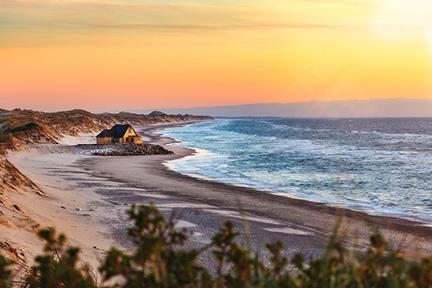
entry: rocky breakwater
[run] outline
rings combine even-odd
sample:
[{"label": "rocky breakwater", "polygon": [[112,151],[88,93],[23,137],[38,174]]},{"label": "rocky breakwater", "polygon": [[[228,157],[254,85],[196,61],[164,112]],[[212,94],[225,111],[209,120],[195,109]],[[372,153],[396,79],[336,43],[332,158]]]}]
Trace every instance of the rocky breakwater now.
[{"label": "rocky breakwater", "polygon": [[123,144],[103,145],[99,145],[77,145],[77,148],[81,150],[86,154],[97,156],[128,156],[151,155],[171,155],[175,153],[168,150],[159,145],[147,144]]}]

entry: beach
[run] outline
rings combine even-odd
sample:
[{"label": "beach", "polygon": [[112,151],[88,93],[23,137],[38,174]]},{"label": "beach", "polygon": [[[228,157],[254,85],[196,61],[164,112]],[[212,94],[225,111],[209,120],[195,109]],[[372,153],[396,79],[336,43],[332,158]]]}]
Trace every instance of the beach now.
[{"label": "beach", "polygon": [[[432,254],[432,229],[423,223],[395,217],[373,216],[365,213],[296,198],[292,198],[250,188],[231,185],[183,175],[169,169],[166,165],[169,161],[192,155],[197,151],[177,145],[170,145],[176,140],[159,135],[157,130],[162,128],[156,125],[140,129],[145,141],[154,144],[158,144],[176,153],[173,155],[131,156],[102,157],[85,155],[73,145],[36,145],[27,151],[10,153],[9,160],[45,192],[45,196],[23,194],[17,195],[17,202],[42,226],[55,226],[58,230],[67,234],[72,244],[82,247],[83,258],[95,268],[107,249],[113,245],[126,249],[132,248],[125,235],[128,227],[125,211],[132,204],[154,204],[167,216],[175,214],[178,228],[186,228],[191,232],[187,247],[202,247],[210,243],[212,236],[225,221],[232,221],[241,233],[240,240],[263,254],[265,243],[281,240],[285,243],[286,255],[291,256],[301,251],[306,257],[315,257],[321,254],[330,236],[338,225],[340,235],[346,239],[347,245],[362,250],[368,242],[369,236],[377,230],[384,234],[396,249],[402,249],[410,258]],[[11,232],[7,236],[23,250],[29,259],[41,250],[41,243],[33,240],[26,231],[26,237],[16,236]],[[68,139],[64,144],[91,143],[92,136]],[[210,258],[204,254],[201,260],[211,266]]]}]

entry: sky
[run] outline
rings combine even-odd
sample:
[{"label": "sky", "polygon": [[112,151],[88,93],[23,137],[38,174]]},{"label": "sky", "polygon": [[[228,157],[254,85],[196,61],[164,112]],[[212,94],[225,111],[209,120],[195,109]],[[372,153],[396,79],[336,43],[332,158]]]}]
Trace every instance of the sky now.
[{"label": "sky", "polygon": [[82,108],[95,111],[158,108],[174,108],[263,103],[401,98],[408,99],[432,99],[432,0],[251,0],[247,1],[211,0],[192,1],[162,0],[0,0],[0,107],[11,109],[16,107],[43,110],[55,110]]}]

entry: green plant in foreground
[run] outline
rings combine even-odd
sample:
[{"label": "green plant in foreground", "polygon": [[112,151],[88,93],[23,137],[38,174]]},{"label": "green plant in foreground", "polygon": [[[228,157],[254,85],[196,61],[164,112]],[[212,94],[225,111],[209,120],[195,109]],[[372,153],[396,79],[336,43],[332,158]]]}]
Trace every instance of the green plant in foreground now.
[{"label": "green plant in foreground", "polygon": [[180,248],[187,239],[187,234],[185,230],[175,230],[173,220],[167,222],[161,213],[153,206],[134,206],[127,212],[134,225],[128,231],[129,236],[136,245],[136,250],[129,255],[115,248],[112,248],[103,262],[100,270],[106,282],[116,277],[123,280],[123,287],[208,287],[211,278],[207,270],[197,264],[198,250],[184,250]]},{"label": "green plant in foreground", "polygon": [[[297,254],[290,261],[283,253],[284,249],[282,241],[266,245],[268,256],[266,261],[236,240],[238,235],[232,223],[227,223],[213,236],[211,244],[201,249],[183,249],[188,237],[187,230],[176,230],[173,219],[168,220],[153,206],[133,206],[128,212],[129,217],[133,224],[128,232],[136,248],[130,253],[114,248],[110,249],[100,266],[101,283],[98,284],[87,266],[79,265],[79,248],[66,247],[66,238],[62,235],[57,235],[53,229],[43,229],[38,234],[45,242],[44,253],[36,258],[36,263],[27,276],[23,287],[71,287],[115,287],[124,288],[147,287],[212,287],[217,288],[222,287],[351,287],[432,287],[432,257],[416,261],[404,258],[401,253],[392,249],[380,234],[371,235],[369,248],[362,254],[346,249],[336,233],[332,236],[323,255],[319,259],[306,260],[301,254]],[[0,256],[0,288],[11,286],[10,263]],[[204,252],[213,257],[212,266],[210,270],[199,264],[198,258]]]},{"label": "green plant in foreground", "polygon": [[78,267],[79,255],[79,248],[73,247],[66,247],[66,237],[62,234],[57,236],[53,228],[39,230],[38,236],[45,241],[44,253],[35,258],[36,265],[32,267],[27,277],[23,286],[31,288],[43,287],[46,288],[69,287],[80,287],[85,288],[96,287],[94,278],[90,271],[89,267],[85,265],[81,267]]},{"label": "green plant in foreground", "polygon": [[12,273],[10,269],[10,267],[12,263],[6,259],[6,258],[1,255],[0,256],[0,288],[7,288],[11,287],[11,277]]}]

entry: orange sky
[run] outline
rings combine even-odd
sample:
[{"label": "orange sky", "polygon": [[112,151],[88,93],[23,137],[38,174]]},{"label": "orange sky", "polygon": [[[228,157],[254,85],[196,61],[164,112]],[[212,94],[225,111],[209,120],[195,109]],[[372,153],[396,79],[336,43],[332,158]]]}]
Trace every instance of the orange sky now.
[{"label": "orange sky", "polygon": [[47,110],[66,109],[78,107],[93,110],[109,110],[205,106],[265,102],[292,102],[316,100],[395,98],[432,98],[432,3],[428,0],[302,0],[200,1],[92,0],[0,0],[0,107],[8,108],[19,107]]}]

